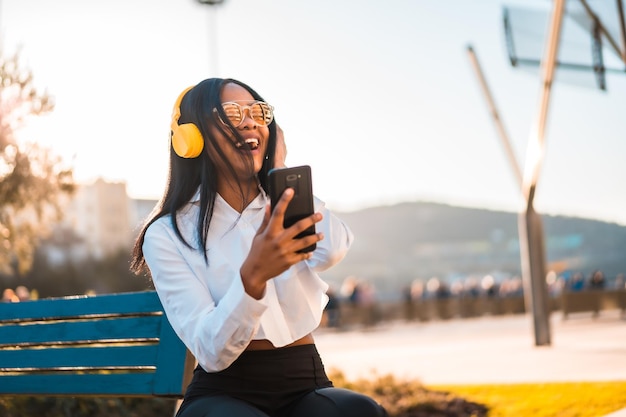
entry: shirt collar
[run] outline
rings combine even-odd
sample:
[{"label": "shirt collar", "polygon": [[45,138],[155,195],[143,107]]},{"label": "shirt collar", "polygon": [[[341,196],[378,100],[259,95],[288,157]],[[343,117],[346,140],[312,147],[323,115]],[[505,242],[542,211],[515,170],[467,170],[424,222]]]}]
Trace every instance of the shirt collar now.
[{"label": "shirt collar", "polygon": [[[260,193],[251,201],[247,208],[257,209],[260,208],[264,208],[269,201],[269,197],[263,188],[259,186]],[[200,200],[200,188],[199,186],[194,195],[190,200],[189,203],[192,204],[198,203]]]}]

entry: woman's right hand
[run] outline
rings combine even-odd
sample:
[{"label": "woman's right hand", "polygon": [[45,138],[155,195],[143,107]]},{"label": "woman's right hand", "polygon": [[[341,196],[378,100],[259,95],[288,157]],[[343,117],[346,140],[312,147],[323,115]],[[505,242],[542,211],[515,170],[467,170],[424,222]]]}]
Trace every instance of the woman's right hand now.
[{"label": "woman's right hand", "polygon": [[293,189],[287,187],[272,214],[270,204],[266,206],[264,219],[255,236],[249,253],[241,267],[240,272],[244,287],[247,293],[258,300],[264,295],[266,282],[282,273],[298,262],[308,259],[312,256],[312,252],[300,253],[299,251],[323,239],[323,234],[319,233],[297,239],[295,237],[309,227],[322,220],[322,213],[315,213],[297,222],[288,228],[283,228],[284,216],[287,207],[293,196]]}]

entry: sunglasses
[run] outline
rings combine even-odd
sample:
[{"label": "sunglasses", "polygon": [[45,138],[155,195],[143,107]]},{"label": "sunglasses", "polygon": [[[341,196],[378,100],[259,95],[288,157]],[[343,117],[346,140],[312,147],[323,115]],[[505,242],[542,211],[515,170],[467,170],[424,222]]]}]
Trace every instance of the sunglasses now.
[{"label": "sunglasses", "polygon": [[[273,107],[267,103],[262,101],[256,101],[249,105],[241,105],[235,102],[226,102],[222,103],[222,107],[227,118],[234,127],[239,127],[243,122],[245,118],[245,112],[247,109],[251,119],[259,126],[267,126],[273,121]],[[220,121],[225,124],[225,123],[220,116]],[[217,112],[217,108],[213,111]]]}]

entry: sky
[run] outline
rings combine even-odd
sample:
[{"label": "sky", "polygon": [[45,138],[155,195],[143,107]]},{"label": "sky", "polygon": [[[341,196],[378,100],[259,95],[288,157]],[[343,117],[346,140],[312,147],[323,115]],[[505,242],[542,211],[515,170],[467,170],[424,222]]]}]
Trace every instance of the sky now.
[{"label": "sky", "polygon": [[[18,132],[20,141],[37,141],[63,157],[81,183],[99,178],[125,182],[130,197],[159,199],[165,186],[168,160],[168,137],[172,105],[181,90],[211,76],[233,77],[253,86],[275,109],[276,119],[285,132],[288,150],[287,165],[311,165],[315,193],[337,212],[410,201],[429,201],[498,210],[520,211],[524,202],[466,49],[473,45],[521,167],[538,113],[542,83],[537,74],[511,67],[507,55],[502,22],[503,6],[516,4],[499,0],[323,0],[312,2],[281,0],[227,0],[220,6],[203,5],[194,0],[112,0],[104,2],[77,0],[0,0],[0,25],[3,54],[20,50],[22,66],[33,71],[36,85],[55,97],[55,111],[35,119]],[[626,74],[607,75],[608,91],[560,82],[558,71],[552,91],[545,137],[545,156],[533,205],[539,213],[590,218],[626,225]]]}]

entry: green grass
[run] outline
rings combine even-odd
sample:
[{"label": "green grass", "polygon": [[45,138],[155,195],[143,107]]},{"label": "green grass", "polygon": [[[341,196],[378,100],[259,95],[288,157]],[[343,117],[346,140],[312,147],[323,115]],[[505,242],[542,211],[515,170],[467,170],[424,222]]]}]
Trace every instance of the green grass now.
[{"label": "green grass", "polygon": [[424,416],[461,417],[507,417],[511,416],[556,417],[600,417],[626,407],[626,381],[612,382],[583,382],[532,384],[464,385],[425,386],[418,381],[401,380],[388,375],[365,380],[348,381],[341,372],[333,371],[330,376],[336,386],[344,387],[370,395],[383,405],[388,411],[391,417],[420,417]]}]

